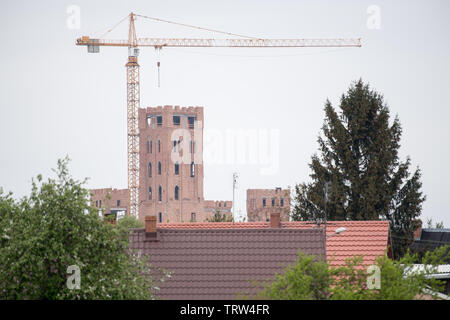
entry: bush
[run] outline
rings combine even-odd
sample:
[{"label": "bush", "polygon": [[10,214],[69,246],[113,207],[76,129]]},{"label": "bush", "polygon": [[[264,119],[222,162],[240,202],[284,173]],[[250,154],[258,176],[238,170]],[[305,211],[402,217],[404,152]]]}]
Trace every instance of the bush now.
[{"label": "bush", "polygon": [[443,247],[427,254],[422,261],[427,266],[422,270],[414,269],[414,263],[417,259],[417,255],[412,255],[408,252],[399,261],[394,261],[385,256],[377,258],[373,268],[379,270],[379,288],[368,288],[368,276],[373,276],[362,263],[364,258],[360,256],[347,259],[345,266],[331,267],[322,260],[300,253],[296,262],[292,265],[287,267],[284,272],[275,276],[275,280],[271,283],[267,284],[257,297],[262,298],[282,300],[318,300],[322,299],[339,300],[407,300],[420,298],[425,295],[438,299],[438,294],[443,288],[443,283],[428,276],[435,272],[438,265],[447,259],[448,252],[447,248]]},{"label": "bush", "polygon": [[[75,181],[68,173],[67,165],[69,161],[67,157],[63,160],[59,160],[56,172],[57,178],[44,182],[40,175],[32,183],[31,195],[18,201],[13,200],[10,194],[0,194],[0,299],[154,299],[155,288],[150,272],[150,267],[138,252],[130,252],[129,247],[128,234],[120,228],[103,222],[98,216],[95,209],[89,206],[89,191],[81,186],[86,182]],[[80,271],[80,288],[70,290],[66,284],[70,275],[68,271],[69,266],[77,266]]]}]

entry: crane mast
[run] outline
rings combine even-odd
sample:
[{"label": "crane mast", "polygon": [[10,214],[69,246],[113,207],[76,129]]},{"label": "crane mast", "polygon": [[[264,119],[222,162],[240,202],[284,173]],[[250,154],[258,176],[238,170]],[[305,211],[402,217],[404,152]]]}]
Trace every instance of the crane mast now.
[{"label": "crane mast", "polygon": [[[223,47],[246,48],[279,48],[302,47],[361,47],[361,38],[339,39],[262,39],[249,37],[242,39],[211,39],[189,38],[137,38],[135,28],[135,20],[137,16],[154,20],[172,23],[236,36],[234,34],[177,23],[130,13],[128,16],[129,20],[129,31],[127,40],[112,40],[91,38],[88,36],[82,36],[76,40],[76,45],[87,47],[89,53],[99,53],[99,46],[128,47],[128,60],[126,64],[127,80],[127,150],[128,172],[129,206],[129,210],[128,215],[134,216],[139,219],[139,169],[140,165],[139,160],[139,142],[138,111],[140,104],[139,65],[138,63],[139,47],[152,47],[159,49],[166,47]],[[240,38],[245,36],[238,35]]]},{"label": "crane mast", "polygon": [[129,201],[129,215],[139,218],[139,140],[138,117],[138,110],[140,106],[140,95],[139,72],[138,56],[139,50],[137,47],[137,41],[134,23],[134,14],[131,12],[130,17],[129,31],[128,62],[126,63],[127,79],[127,150]]}]

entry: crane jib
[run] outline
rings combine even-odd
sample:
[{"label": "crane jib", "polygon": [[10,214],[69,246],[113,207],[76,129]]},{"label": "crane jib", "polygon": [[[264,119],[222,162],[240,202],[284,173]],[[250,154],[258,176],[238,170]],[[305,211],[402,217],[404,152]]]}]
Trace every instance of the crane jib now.
[{"label": "crane jib", "polygon": [[[137,41],[137,47],[225,47],[265,48],[286,47],[361,47],[361,38],[351,39],[211,39],[189,38],[139,38]],[[98,46],[124,46],[122,47],[132,46],[128,40],[117,40],[91,39],[88,37],[82,37],[77,40],[77,45],[86,45],[93,50],[98,50]]]},{"label": "crane jib", "polygon": [[[138,110],[140,106],[140,89],[138,56],[139,52],[138,47],[152,47],[159,49],[166,47],[218,47],[241,48],[283,48],[306,47],[361,47],[361,38],[333,39],[260,39],[204,28],[148,17],[131,13],[99,38],[92,38],[86,36],[76,39],[76,45],[87,46],[88,53],[98,53],[101,46],[128,47],[127,76],[127,134],[128,176],[129,204],[129,210],[126,214],[141,218],[139,211],[139,184],[140,176]],[[135,16],[200,29],[242,38],[225,39],[181,38],[137,38],[134,24]],[[108,40],[103,37],[127,18],[129,18],[129,29],[128,40]]]}]

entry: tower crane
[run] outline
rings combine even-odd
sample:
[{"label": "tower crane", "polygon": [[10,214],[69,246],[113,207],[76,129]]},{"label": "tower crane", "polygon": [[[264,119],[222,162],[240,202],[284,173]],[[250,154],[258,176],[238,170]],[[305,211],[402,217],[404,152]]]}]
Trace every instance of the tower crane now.
[{"label": "tower crane", "polygon": [[[361,47],[361,38],[333,39],[264,39],[245,36],[169,21],[142,15],[130,13],[115,26],[129,18],[128,40],[111,40],[82,36],[75,41],[77,46],[86,46],[89,53],[98,53],[101,46],[114,47],[128,47],[128,60],[126,64],[127,84],[127,142],[129,205],[129,210],[127,214],[139,218],[139,142],[138,119],[138,111],[140,104],[139,63],[138,63],[139,47],[153,47],[159,50],[164,47],[222,47],[245,48],[280,48],[303,47]],[[170,23],[178,25],[240,37],[227,39],[183,38],[137,38],[135,27],[136,16],[156,21]]]}]

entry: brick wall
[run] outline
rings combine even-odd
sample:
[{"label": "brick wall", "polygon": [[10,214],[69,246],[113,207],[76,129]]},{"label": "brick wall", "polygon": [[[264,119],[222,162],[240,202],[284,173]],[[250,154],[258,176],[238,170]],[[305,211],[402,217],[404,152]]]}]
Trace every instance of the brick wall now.
[{"label": "brick wall", "polygon": [[102,211],[103,214],[107,214],[111,212],[111,209],[116,210],[128,210],[129,202],[129,194],[128,189],[121,189],[103,188],[101,189],[91,189],[91,206],[97,208]]},{"label": "brick wall", "polygon": [[[290,209],[290,190],[288,189],[274,188],[276,189],[248,189],[246,202],[247,216],[249,222],[266,221],[270,220],[270,212],[279,211],[281,221],[289,221]],[[264,198],[265,200],[265,206],[264,203]]]},{"label": "brick wall", "polygon": [[[139,143],[140,163],[139,192],[140,214],[139,218],[143,223],[146,215],[152,215],[157,216],[158,222],[171,223],[189,222],[193,219],[201,223],[214,214],[217,208],[225,213],[230,211],[232,205],[231,201],[205,201],[203,194],[203,182],[204,178],[203,161],[203,107],[158,106],[154,107],[142,108],[138,109],[140,139]],[[92,206],[105,207],[104,213],[110,213],[110,208],[117,207],[117,200],[120,200],[120,206],[128,211],[129,199],[128,189],[121,190],[106,188],[106,189],[92,189]],[[182,158],[176,169],[173,154],[177,154]],[[111,199],[106,202],[106,193],[111,195]],[[178,191],[178,200],[175,196],[176,186]],[[159,188],[161,188],[161,197],[159,197]]]},{"label": "brick wall", "polygon": [[[206,219],[203,208],[203,149],[202,145],[203,129],[203,107],[180,107],[165,106],[163,107],[151,107],[139,110],[140,152],[140,219],[143,221],[145,215],[156,215],[163,222],[188,222],[194,217],[198,222]],[[172,157],[173,150],[183,158],[178,165],[178,173],[176,173],[175,163]],[[199,127],[194,128],[194,123],[189,121],[191,118],[201,122]],[[194,162],[194,177],[191,173],[191,162]],[[175,196],[175,187],[178,187],[178,200]],[[151,177],[149,171],[149,164],[151,164]],[[159,197],[159,187],[163,193]]]}]

